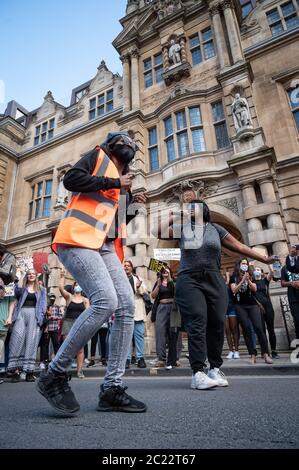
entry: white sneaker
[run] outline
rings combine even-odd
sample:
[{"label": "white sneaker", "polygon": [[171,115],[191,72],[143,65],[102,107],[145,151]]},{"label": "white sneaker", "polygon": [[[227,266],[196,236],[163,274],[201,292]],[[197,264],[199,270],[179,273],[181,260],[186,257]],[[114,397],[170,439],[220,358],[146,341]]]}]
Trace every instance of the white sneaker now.
[{"label": "white sneaker", "polygon": [[77,373],[77,377],[80,379],[84,379],[85,377],[84,373],[83,373],[82,369]]},{"label": "white sneaker", "polygon": [[202,390],[217,387],[217,381],[213,380],[212,379],[208,377],[208,375],[203,372],[200,371],[192,375],[192,379],[191,386],[192,389],[197,389]]},{"label": "white sneaker", "polygon": [[45,365],[42,361],[40,364],[40,370],[45,370],[46,366]]},{"label": "white sneaker", "polygon": [[229,351],[228,355],[225,357],[228,359],[233,359],[234,357],[234,352],[233,351]]},{"label": "white sneaker", "polygon": [[233,358],[236,359],[240,359],[240,355],[238,351],[235,351],[233,354]]},{"label": "white sneaker", "polygon": [[85,357],[84,362],[85,364],[89,364],[89,360],[86,358]]},{"label": "white sneaker", "polygon": [[170,370],[174,367],[171,365],[169,365],[165,367],[166,370]]},{"label": "white sneaker", "polygon": [[223,372],[218,368],[212,368],[214,369],[210,369],[208,373],[208,377],[214,381],[216,381],[217,385],[223,387],[228,386],[228,381],[225,376]]},{"label": "white sneaker", "polygon": [[27,380],[26,379],[26,373],[25,372],[21,372],[20,376],[20,380],[23,381]]}]

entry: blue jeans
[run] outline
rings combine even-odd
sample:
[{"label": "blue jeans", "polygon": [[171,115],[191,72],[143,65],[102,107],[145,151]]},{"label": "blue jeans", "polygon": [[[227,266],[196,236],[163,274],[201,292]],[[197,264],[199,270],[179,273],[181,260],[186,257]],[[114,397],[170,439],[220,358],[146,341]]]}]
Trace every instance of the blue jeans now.
[{"label": "blue jeans", "polygon": [[[136,356],[137,360],[138,360],[144,357],[144,338],[145,328],[144,321],[134,321],[134,328],[133,333],[135,341],[136,352]],[[131,348],[130,348],[128,356],[128,360],[131,360]]]},{"label": "blue jeans", "polygon": [[58,246],[58,258],[84,291],[90,302],[90,306],[79,316],[49,367],[58,372],[65,372],[70,366],[77,353],[95,334],[103,323],[108,321],[110,316],[115,312],[115,318],[111,332],[108,364],[104,381],[104,390],[112,386],[122,385],[122,377],[125,371],[125,365],[131,342],[134,322],[134,313],[135,309],[133,292],[127,276],[120,261],[117,256],[112,242],[106,242],[100,251],[85,248]]}]

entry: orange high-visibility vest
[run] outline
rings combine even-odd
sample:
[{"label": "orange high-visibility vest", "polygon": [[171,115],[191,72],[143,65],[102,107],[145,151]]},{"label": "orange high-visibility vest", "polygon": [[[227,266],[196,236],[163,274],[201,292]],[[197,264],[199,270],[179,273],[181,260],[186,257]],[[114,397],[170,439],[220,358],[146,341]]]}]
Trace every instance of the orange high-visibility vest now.
[{"label": "orange high-visibility vest", "polygon": [[[60,222],[52,243],[52,250],[57,253],[57,244],[94,249],[98,250],[103,246],[118,209],[119,203],[120,189],[114,188],[105,191],[101,190],[94,192],[73,194],[62,220]],[[119,178],[120,176],[116,167],[106,154],[100,149],[98,153],[97,162],[92,174],[92,176],[103,176],[111,178]],[[126,233],[126,224],[121,223],[118,229],[118,237],[114,242],[116,253],[122,262],[124,258],[124,248]]]}]

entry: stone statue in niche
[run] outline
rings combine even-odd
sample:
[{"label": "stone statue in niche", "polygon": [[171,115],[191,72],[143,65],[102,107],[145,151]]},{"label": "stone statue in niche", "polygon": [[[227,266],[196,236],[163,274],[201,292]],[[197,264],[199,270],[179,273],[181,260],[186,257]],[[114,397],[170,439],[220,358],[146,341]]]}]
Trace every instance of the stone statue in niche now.
[{"label": "stone statue in niche", "polygon": [[251,119],[249,107],[247,99],[243,97],[241,97],[239,93],[235,93],[235,98],[232,104],[232,111],[235,128],[237,132],[241,129],[245,127],[252,126],[252,121]]},{"label": "stone statue in niche", "polygon": [[65,177],[65,172],[63,172],[59,177],[59,182],[58,186],[57,193],[56,205],[64,206],[67,204],[68,200],[68,192],[65,187],[63,183],[64,175]]},{"label": "stone statue in niche", "polygon": [[170,44],[169,50],[168,52],[169,58],[173,65],[174,66],[181,64],[181,55],[180,50],[181,52],[181,46],[173,39],[171,39]]}]

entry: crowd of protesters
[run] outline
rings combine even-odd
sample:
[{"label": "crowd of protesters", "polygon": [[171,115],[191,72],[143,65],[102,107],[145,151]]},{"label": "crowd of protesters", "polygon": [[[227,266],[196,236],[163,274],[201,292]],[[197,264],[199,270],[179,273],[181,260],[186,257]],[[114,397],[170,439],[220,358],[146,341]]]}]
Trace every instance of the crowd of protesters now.
[{"label": "crowd of protesters", "polygon": [[[65,285],[65,272],[61,270],[59,290],[66,303],[63,308],[54,293],[47,292],[34,269],[29,269],[21,284],[16,280],[13,291],[6,295],[4,284],[0,277],[0,357],[4,357],[1,369],[14,382],[19,382],[22,378],[28,382],[35,381],[34,373],[39,349],[40,369],[46,369],[51,359],[50,355],[55,354],[82,312],[88,307],[89,303],[80,286],[75,282],[71,285]],[[256,363],[257,352],[256,343],[257,337],[264,361],[268,364],[279,358],[276,347],[276,338],[274,326],[274,311],[269,292],[270,283],[274,281],[272,267],[267,274],[258,264],[251,262],[245,257],[236,262],[234,271],[223,273],[229,300],[225,318],[225,330],[228,348],[227,359],[240,359],[239,345],[242,334],[252,364]],[[148,288],[143,279],[137,275],[133,263],[128,259],[124,263],[124,268],[134,294],[135,310],[132,343],[126,362],[126,369],[136,362],[137,367],[146,369],[145,354],[145,339],[146,323],[149,318],[154,322],[156,345],[156,360],[151,362],[151,367],[171,369],[178,366],[182,348],[182,332],[186,331],[183,323],[178,304],[182,301],[176,296],[176,276],[166,264],[158,274],[152,289]],[[299,251],[295,244],[291,249],[281,273],[281,286],[287,288],[288,299],[295,326],[296,338],[299,338]],[[101,326],[91,339],[90,356],[87,361],[87,367],[95,367],[98,345],[99,358],[98,363],[107,367],[109,348],[109,336],[113,322],[113,317]],[[84,348],[76,356],[77,378],[83,378]],[[145,307],[144,295],[150,294],[153,302],[149,317]],[[6,249],[2,248],[0,259]],[[89,348],[86,344],[86,354]]]}]

